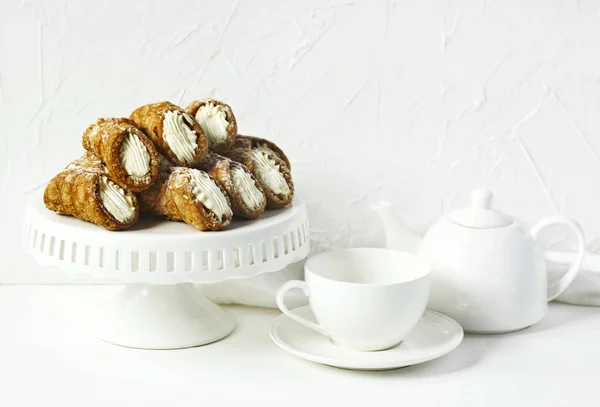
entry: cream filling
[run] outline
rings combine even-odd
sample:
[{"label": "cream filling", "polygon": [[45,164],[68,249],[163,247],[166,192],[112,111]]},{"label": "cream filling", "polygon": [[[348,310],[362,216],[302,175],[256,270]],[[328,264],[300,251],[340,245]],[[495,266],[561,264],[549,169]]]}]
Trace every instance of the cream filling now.
[{"label": "cream filling", "polygon": [[177,158],[187,165],[192,165],[194,162],[194,154],[197,148],[197,136],[194,130],[189,127],[185,122],[181,113],[177,111],[170,111],[165,113],[163,123],[163,137],[169,147],[173,152]]},{"label": "cream filling", "polygon": [[126,194],[124,190],[104,176],[102,176],[100,183],[100,198],[105,208],[120,222],[126,223],[132,220],[135,214],[135,209],[131,197]]},{"label": "cream filling", "polygon": [[256,187],[255,182],[251,175],[240,167],[234,167],[231,171],[233,183],[239,193],[242,200],[247,207],[254,211],[260,207],[264,199],[264,197],[260,190]]},{"label": "cream filling", "polygon": [[200,125],[210,145],[219,144],[225,142],[228,136],[228,132],[227,130],[229,123],[226,118],[226,114],[224,106],[220,105],[216,105],[210,102],[198,109],[195,118]]},{"label": "cream filling", "polygon": [[119,158],[122,166],[129,175],[136,177],[144,177],[150,170],[150,156],[145,145],[141,141],[138,136],[130,133],[126,137],[121,145],[119,153]]},{"label": "cream filling", "polygon": [[194,169],[189,170],[192,192],[195,198],[216,215],[222,221],[224,216],[232,217],[232,211],[225,196],[221,190],[209,176],[208,174],[202,171]]},{"label": "cream filling", "polygon": [[270,148],[267,144],[261,144],[254,148],[261,151],[263,151],[276,155],[278,155],[275,151]]},{"label": "cream filling", "polygon": [[280,171],[279,165],[273,160],[269,158],[268,154],[264,151],[258,150],[254,150],[253,155],[255,167],[255,174],[261,183],[276,194],[290,194],[290,189],[283,175]]}]

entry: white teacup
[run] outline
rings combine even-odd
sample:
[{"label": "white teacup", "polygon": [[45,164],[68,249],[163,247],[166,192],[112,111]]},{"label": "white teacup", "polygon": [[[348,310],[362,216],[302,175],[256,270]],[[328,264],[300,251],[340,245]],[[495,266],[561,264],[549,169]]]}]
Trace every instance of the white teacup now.
[{"label": "white teacup", "polygon": [[[329,337],[337,344],[351,349],[363,351],[374,351],[388,349],[399,344],[417,323],[424,311],[429,297],[431,268],[426,262],[411,254],[387,249],[367,248],[328,251],[309,258],[305,264],[305,281],[294,280],[284,283],[277,292],[276,300],[280,310],[292,319]],[[292,313],[284,304],[285,293],[292,288],[301,288],[309,298],[309,302],[318,324],[311,322]]]}]

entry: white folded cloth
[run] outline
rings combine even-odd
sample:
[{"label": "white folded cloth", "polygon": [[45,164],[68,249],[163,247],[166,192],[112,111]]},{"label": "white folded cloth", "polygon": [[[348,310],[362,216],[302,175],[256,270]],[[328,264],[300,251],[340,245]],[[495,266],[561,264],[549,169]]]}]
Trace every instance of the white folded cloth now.
[{"label": "white folded cloth", "polygon": [[[581,267],[573,282],[569,286],[556,300],[557,301],[576,305],[591,306],[600,306],[600,255],[593,253],[586,253]],[[574,259],[576,253],[553,251],[545,251],[545,257],[548,269],[548,280],[550,284],[563,276]]]},{"label": "white folded cloth", "polygon": [[[289,280],[303,280],[304,276],[304,260],[293,264],[279,271],[264,273],[250,278],[225,280],[227,281],[211,284],[204,284],[198,285],[199,290],[208,298],[212,301],[218,304],[236,304],[261,307],[276,308],[275,296],[278,289],[283,283]],[[286,295],[286,305],[291,309],[305,305],[309,302],[303,292],[299,290],[290,290]]]}]

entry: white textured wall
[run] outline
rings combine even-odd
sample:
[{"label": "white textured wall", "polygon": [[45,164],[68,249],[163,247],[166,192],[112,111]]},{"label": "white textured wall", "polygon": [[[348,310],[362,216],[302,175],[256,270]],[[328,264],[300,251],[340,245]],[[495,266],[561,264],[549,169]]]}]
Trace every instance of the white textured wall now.
[{"label": "white textured wall", "polygon": [[0,4],[0,201],[2,233],[0,280],[56,279],[58,275],[32,273],[33,263],[19,254],[18,235],[27,191],[44,182],[80,153],[79,139],[84,128],[100,116],[127,115],[139,105],[166,99],[184,104],[196,98],[211,96],[230,102],[238,119],[240,132],[272,138],[284,147],[292,159],[299,197],[308,201],[315,243],[334,246],[381,244],[380,227],[366,206],[372,199],[393,198],[411,226],[422,231],[454,199],[456,204],[464,204],[471,188],[485,186],[494,189],[498,206],[529,223],[542,216],[559,213],[574,217],[584,226],[594,249],[600,241],[600,1],[347,1],[116,1],[27,1],[3,0]]}]

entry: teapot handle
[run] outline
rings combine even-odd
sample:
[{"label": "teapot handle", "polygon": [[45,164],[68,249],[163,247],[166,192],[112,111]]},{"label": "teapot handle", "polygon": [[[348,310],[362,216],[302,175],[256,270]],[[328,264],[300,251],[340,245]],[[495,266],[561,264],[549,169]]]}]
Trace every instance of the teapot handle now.
[{"label": "teapot handle", "polygon": [[580,269],[586,251],[584,234],[582,229],[578,223],[570,219],[562,217],[549,217],[542,219],[532,227],[530,232],[533,239],[537,240],[538,234],[545,228],[551,225],[563,225],[569,227],[575,234],[578,244],[578,249],[575,258],[568,271],[557,281],[549,285],[547,293],[547,300],[551,301],[555,299],[572,283]]}]

